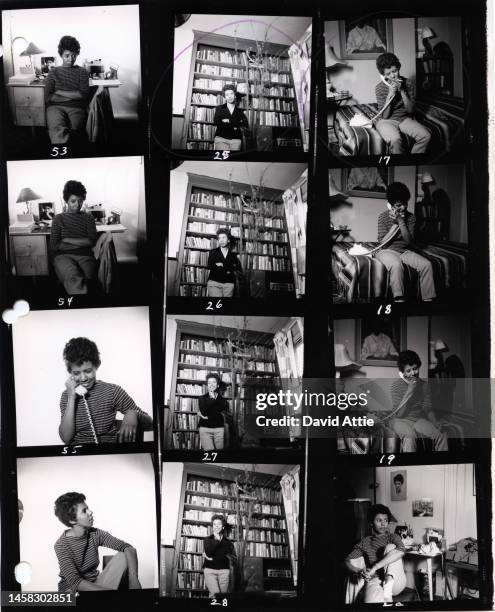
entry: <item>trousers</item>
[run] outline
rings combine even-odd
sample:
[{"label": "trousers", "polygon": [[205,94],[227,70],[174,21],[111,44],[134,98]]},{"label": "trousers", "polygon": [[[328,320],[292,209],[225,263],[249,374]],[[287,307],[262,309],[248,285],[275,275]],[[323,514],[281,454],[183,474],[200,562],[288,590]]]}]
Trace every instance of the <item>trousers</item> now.
[{"label": "trousers", "polygon": [[219,450],[224,448],[224,427],[219,428],[201,427],[199,429],[200,443],[202,450]]},{"label": "trousers", "polygon": [[432,422],[424,418],[420,418],[416,420],[394,418],[391,422],[390,427],[401,440],[401,452],[416,452],[416,441],[418,436],[433,439],[435,451],[448,451],[448,443],[446,435],[439,430]]},{"label": "trousers", "polygon": [[208,280],[207,283],[207,297],[234,297],[234,290],[235,286],[234,283],[221,283],[216,281]]},{"label": "trousers", "polygon": [[47,107],[46,112],[46,119],[50,141],[54,145],[67,144],[69,140],[71,131],[82,132],[85,126],[87,118],[87,113],[85,109],[79,107],[75,107],[60,105],[52,105]]},{"label": "trousers", "polygon": [[229,592],[229,583],[230,569],[220,569],[220,570],[208,568],[204,568],[204,579],[206,588],[208,589],[210,598],[214,598],[217,593],[225,593]]},{"label": "trousers", "polygon": [[124,552],[120,552],[113,556],[111,560],[97,577],[95,584],[105,587],[112,590],[118,590],[122,580],[128,571],[127,560]]},{"label": "trousers", "polygon": [[228,139],[216,136],[215,135],[214,142],[214,150],[225,150],[240,151],[242,144],[242,139]]},{"label": "trousers", "polygon": [[65,291],[70,295],[85,294],[88,292],[87,281],[95,278],[97,269],[97,263],[94,257],[85,255],[63,254],[55,255],[54,262],[54,269],[59,280],[63,283]]},{"label": "trousers", "polygon": [[390,119],[380,119],[375,126],[376,129],[387,144],[391,154],[401,154],[408,153],[405,146],[402,138],[402,134],[409,136],[415,141],[410,153],[415,154],[425,153],[431,138],[431,133],[427,128],[417,121],[409,117],[407,117],[401,121]]},{"label": "trousers", "polygon": [[420,285],[421,296],[423,300],[430,300],[436,297],[436,293],[434,284],[433,269],[431,262],[421,255],[411,250],[407,250],[401,253],[391,249],[382,249],[375,254],[375,258],[379,260],[384,265],[388,272],[390,288],[394,297],[403,296],[405,291],[404,284],[404,276],[403,263],[413,268],[418,272]]},{"label": "trousers", "polygon": [[[392,595],[397,595],[401,593],[406,586],[406,578],[402,559],[399,559],[384,567],[384,574],[393,576],[393,580]],[[375,575],[373,578],[366,583],[365,592],[365,603],[384,603],[386,600],[384,590],[384,582],[380,577]],[[384,556],[396,548],[395,544],[388,544],[384,550]]]}]

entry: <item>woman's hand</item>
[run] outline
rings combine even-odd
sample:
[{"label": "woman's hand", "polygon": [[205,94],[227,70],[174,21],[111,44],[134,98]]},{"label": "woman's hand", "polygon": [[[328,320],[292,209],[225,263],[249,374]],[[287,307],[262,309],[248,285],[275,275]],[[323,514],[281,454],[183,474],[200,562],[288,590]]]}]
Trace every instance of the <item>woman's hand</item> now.
[{"label": "woman's hand", "polygon": [[225,123],[230,123],[230,120],[228,118],[224,118],[223,120],[222,118],[222,122]]},{"label": "woman's hand", "polygon": [[136,441],[137,430],[138,424],[139,419],[136,411],[133,410],[126,413],[122,422],[117,438],[119,443],[132,442]]},{"label": "woman's hand", "polygon": [[203,552],[203,556],[206,560],[211,561],[213,561],[213,558],[212,557],[208,557],[205,552],[204,554]]},{"label": "woman's hand", "polygon": [[363,578],[367,581],[371,580],[374,574],[375,574],[375,570],[372,568],[369,569],[367,568],[361,570],[360,575]]},{"label": "woman's hand", "polygon": [[76,90],[55,90],[54,95],[62,97],[69,100],[79,100],[83,98],[83,94],[80,91]]},{"label": "woman's hand", "polygon": [[69,376],[65,382],[65,385],[67,392],[69,398],[74,398],[76,394],[75,390],[78,385],[72,376]]}]

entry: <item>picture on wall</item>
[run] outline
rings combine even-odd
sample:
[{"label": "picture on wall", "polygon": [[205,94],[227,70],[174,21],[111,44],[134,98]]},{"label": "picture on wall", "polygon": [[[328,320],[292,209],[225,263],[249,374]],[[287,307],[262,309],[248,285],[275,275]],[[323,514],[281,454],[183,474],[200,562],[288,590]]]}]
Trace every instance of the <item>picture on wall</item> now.
[{"label": "picture on wall", "polygon": [[405,501],[407,498],[407,470],[400,470],[398,471],[392,472],[390,476],[391,480],[391,501]]},{"label": "picture on wall", "polygon": [[413,517],[433,517],[433,499],[429,498],[421,498],[412,502],[412,511]]},{"label": "picture on wall", "polygon": [[364,318],[356,321],[356,355],[360,356],[359,361],[364,364],[396,367],[397,363],[397,358],[400,351],[405,349],[406,345],[406,328],[403,320],[387,317],[381,318],[377,317],[375,318]]},{"label": "picture on wall", "polygon": [[340,31],[341,59],[375,59],[380,54],[386,52],[393,52],[393,44],[391,20],[374,17],[365,17],[357,21],[351,21],[343,20],[339,22]]},{"label": "picture on wall", "polygon": [[387,186],[394,181],[393,167],[355,167],[350,169],[342,168],[342,185],[344,190],[348,195],[353,196],[372,198],[386,198],[386,194]]}]

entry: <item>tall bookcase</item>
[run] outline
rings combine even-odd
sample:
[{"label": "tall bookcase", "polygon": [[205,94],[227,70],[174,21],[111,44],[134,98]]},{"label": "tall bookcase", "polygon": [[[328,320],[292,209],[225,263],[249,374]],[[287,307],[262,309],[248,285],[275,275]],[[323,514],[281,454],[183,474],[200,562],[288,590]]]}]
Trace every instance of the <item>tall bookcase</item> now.
[{"label": "tall bookcase", "polygon": [[256,41],[198,31],[194,31],[190,73],[186,101],[181,148],[189,150],[213,150],[216,129],[213,123],[215,107],[225,102],[221,90],[225,84],[235,84],[240,99],[239,107],[243,109],[248,119],[251,142],[246,142],[246,147],[267,150],[291,148],[302,151],[302,144],[294,85],[287,46],[273,43],[264,43],[262,64],[249,62],[257,47]]},{"label": "tall bookcase", "polygon": [[221,227],[229,229],[236,242],[235,249],[239,255],[245,277],[250,285],[249,293],[256,291],[256,296],[294,294],[294,278],[285,211],[281,191],[263,187],[262,197],[257,202],[255,212],[242,204],[241,196],[251,199],[251,185],[189,174],[178,257],[178,264],[173,293],[185,297],[206,297],[208,273],[207,264],[209,251],[218,246],[216,232]]},{"label": "tall bookcase", "polygon": [[[240,470],[210,466],[190,466],[186,465],[183,476],[175,547],[176,553],[172,583],[172,596],[185,598],[209,596],[203,580],[203,538],[211,534],[211,519],[214,514],[222,514],[228,523],[234,526],[236,521],[235,477],[244,475]],[[251,528],[243,534],[247,536],[247,564],[252,578],[250,588],[266,592],[294,592],[287,525],[280,486],[280,477],[257,472],[251,476],[256,487],[255,496],[262,501],[254,509]],[[236,528],[232,527],[229,537],[236,544]]]},{"label": "tall bookcase", "polygon": [[[207,392],[206,377],[209,373],[216,373],[222,378],[226,390],[223,395],[229,401],[229,410],[233,416],[236,432],[243,432],[246,414],[256,414],[255,397],[257,393],[277,391],[280,387],[279,370],[273,342],[273,334],[242,329],[240,343],[238,330],[224,327],[218,328],[209,325],[178,321],[171,386],[170,407],[168,417],[164,422],[166,447],[184,450],[200,450],[199,436],[198,397]],[[236,357],[237,349],[233,349],[228,341],[229,337],[237,344],[242,343],[242,352],[253,357]],[[249,378],[246,385],[239,387],[241,370]],[[245,444],[250,444],[246,435]],[[268,409],[264,414],[270,414]]]}]

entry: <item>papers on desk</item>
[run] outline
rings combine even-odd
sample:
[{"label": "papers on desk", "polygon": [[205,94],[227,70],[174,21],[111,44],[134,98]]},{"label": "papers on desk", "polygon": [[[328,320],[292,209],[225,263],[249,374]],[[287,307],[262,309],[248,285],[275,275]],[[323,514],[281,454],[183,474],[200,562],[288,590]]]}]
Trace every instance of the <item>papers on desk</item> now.
[{"label": "papers on desk", "polygon": [[22,84],[26,85],[30,83],[34,80],[36,79],[36,75],[34,73],[28,74],[21,74],[19,73],[14,75],[9,78],[9,84]]},{"label": "papers on desk", "polygon": [[35,227],[35,223],[33,221],[25,222],[21,222],[17,221],[9,226],[9,233],[13,234],[18,233],[26,233],[31,231]]}]

